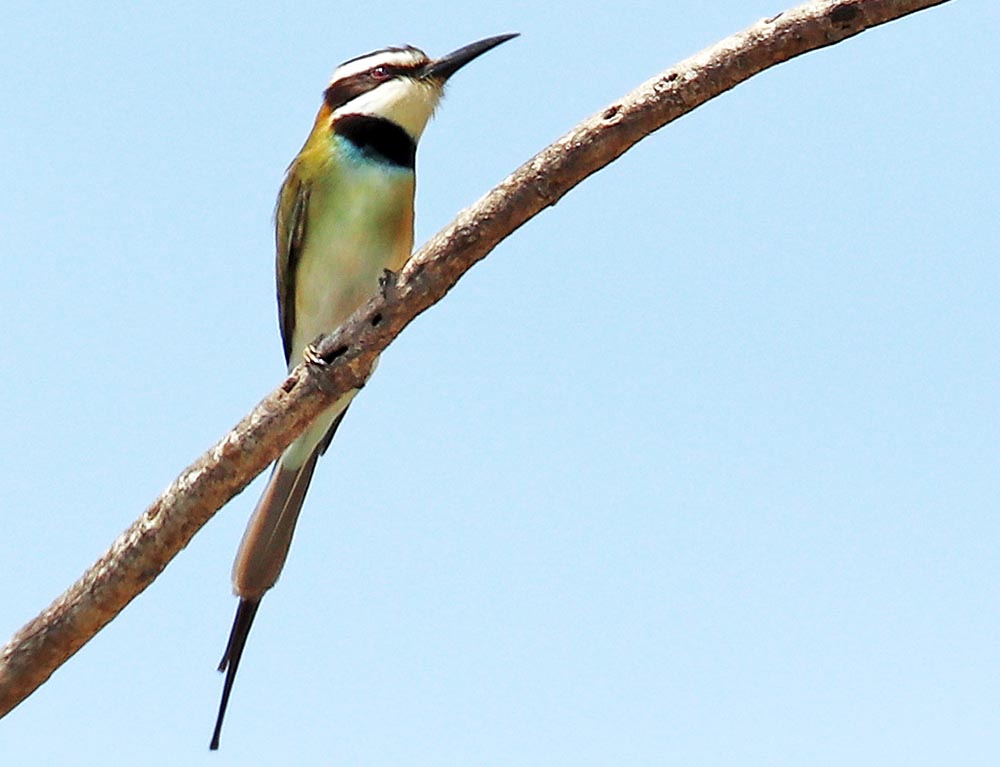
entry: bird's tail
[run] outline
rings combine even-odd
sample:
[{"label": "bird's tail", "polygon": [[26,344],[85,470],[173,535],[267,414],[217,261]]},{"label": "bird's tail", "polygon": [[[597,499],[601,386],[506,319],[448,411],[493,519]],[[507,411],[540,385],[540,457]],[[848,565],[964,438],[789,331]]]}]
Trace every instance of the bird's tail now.
[{"label": "bird's tail", "polygon": [[259,599],[275,584],[286,560],[297,520],[320,453],[316,448],[300,466],[288,466],[284,456],[277,462],[246,529],[234,562],[232,575],[234,592],[242,599]]},{"label": "bird's tail", "polygon": [[218,749],[222,725],[233,684],[247,638],[263,594],[274,585],[286,559],[296,523],[323,444],[316,448],[303,464],[296,467],[289,467],[279,460],[250,520],[237,554],[233,569],[233,584],[240,601],[224,655],[218,671],[226,671],[226,677],[210,749]]},{"label": "bird's tail", "polygon": [[249,631],[260,603],[259,600],[241,600],[239,604],[234,622],[224,655],[218,669],[227,673],[217,718],[210,745],[210,750],[218,750],[222,725],[236,673]]}]

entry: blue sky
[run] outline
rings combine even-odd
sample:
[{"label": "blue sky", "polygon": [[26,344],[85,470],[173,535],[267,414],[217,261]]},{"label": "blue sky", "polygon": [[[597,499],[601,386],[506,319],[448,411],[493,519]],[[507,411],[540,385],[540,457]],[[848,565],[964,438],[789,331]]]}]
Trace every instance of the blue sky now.
[{"label": "blue sky", "polygon": [[[995,765],[1000,755],[995,716],[1000,695],[998,408],[998,87],[995,2],[965,0],[905,19],[769,71],[659,132],[507,240],[389,349],[318,470],[284,577],[260,607],[217,755],[206,750],[222,681],[215,671],[233,615],[229,567],[260,482],[227,505],[143,595],[0,725],[0,748],[8,764],[212,764],[396,764]],[[713,3],[435,4],[151,4],[15,3],[5,9],[0,134],[0,226],[4,234],[2,499],[0,630],[7,637],[69,585],[189,462],[207,448],[283,378],[274,300],[271,210],[282,172],[307,135],[327,77],[339,61],[387,44],[414,43],[436,56],[481,37],[514,30],[523,34],[460,73],[418,153],[418,242],[551,140],[659,70],[785,6],[746,1]]]}]

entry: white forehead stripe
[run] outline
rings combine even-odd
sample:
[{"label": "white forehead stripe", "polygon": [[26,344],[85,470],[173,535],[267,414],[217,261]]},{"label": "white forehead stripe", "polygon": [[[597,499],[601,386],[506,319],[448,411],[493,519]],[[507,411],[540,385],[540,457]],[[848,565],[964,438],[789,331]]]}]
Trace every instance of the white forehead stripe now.
[{"label": "white forehead stripe", "polygon": [[384,50],[378,51],[343,64],[335,70],[331,78],[331,83],[359,74],[380,65],[403,66],[410,66],[424,63],[428,60],[424,53],[414,48],[402,48],[404,49]]}]

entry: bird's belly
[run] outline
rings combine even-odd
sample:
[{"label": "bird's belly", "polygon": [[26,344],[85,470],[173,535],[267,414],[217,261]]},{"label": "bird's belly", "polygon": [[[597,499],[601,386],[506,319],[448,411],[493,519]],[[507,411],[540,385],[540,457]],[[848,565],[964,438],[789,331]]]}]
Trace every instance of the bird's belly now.
[{"label": "bird's belly", "polygon": [[402,268],[410,254],[413,242],[412,183],[389,183],[384,179],[375,179],[383,183],[360,184],[365,194],[345,195],[342,187],[334,205],[323,205],[323,199],[314,200],[310,207],[305,246],[300,256],[295,278],[295,324],[289,363],[292,368],[301,361],[304,348],[320,335],[332,332],[378,291],[380,279],[386,269],[397,271]]}]

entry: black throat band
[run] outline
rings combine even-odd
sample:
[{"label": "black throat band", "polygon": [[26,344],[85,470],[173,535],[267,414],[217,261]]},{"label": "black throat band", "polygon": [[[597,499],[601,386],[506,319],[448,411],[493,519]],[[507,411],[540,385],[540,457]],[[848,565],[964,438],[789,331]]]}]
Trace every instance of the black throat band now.
[{"label": "black throat band", "polygon": [[335,132],[352,143],[361,151],[377,160],[408,169],[415,169],[416,143],[404,129],[387,119],[368,115],[348,114],[337,118],[332,126]]}]

